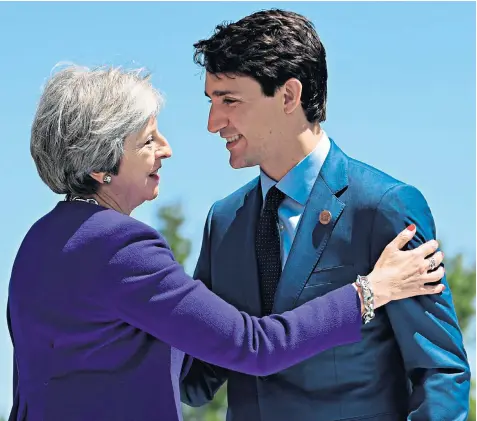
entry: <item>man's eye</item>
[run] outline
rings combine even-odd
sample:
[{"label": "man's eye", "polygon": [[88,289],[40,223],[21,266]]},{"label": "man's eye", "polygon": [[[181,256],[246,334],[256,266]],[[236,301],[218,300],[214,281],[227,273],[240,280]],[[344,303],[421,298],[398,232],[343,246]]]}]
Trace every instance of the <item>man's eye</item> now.
[{"label": "man's eye", "polygon": [[145,145],[149,145],[153,140],[153,136],[149,136],[151,137],[148,137],[145,143]]},{"label": "man's eye", "polygon": [[[226,105],[232,104],[238,102],[238,100],[229,98],[223,98],[222,101],[223,104],[228,104]],[[212,99],[207,99],[208,103],[211,104],[213,103]]]}]

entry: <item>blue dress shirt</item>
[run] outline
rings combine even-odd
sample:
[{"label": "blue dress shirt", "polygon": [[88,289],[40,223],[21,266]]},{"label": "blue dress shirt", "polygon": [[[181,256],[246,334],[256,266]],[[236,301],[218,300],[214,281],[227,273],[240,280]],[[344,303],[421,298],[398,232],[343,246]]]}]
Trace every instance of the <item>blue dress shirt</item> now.
[{"label": "blue dress shirt", "polygon": [[294,167],[278,182],[272,179],[261,170],[260,177],[263,200],[265,204],[265,198],[268,191],[274,185],[285,194],[285,198],[280,206],[278,210],[282,269],[284,267],[293,243],[299,222],[313,187],[323,164],[329,152],[331,144],[329,139],[325,132],[322,130],[318,143],[314,150],[310,153]]}]

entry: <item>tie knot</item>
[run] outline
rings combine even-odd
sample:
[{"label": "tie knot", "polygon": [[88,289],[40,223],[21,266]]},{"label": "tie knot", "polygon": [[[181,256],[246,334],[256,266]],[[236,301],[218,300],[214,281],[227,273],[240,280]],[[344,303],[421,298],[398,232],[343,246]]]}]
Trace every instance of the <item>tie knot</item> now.
[{"label": "tie knot", "polygon": [[265,208],[269,210],[278,210],[278,208],[285,197],[284,193],[274,186],[269,189],[266,196],[265,207]]}]

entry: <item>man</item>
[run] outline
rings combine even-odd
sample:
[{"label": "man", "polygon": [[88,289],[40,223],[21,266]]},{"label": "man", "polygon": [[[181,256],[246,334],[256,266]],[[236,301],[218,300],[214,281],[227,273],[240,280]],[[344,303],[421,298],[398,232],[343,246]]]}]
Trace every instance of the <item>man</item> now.
[{"label": "man", "polygon": [[[412,248],[436,236],[434,222],[426,201],[418,190],[346,155],[319,126],[326,118],[327,76],[325,50],[311,23],[299,14],[277,10],[269,10],[252,14],[235,23],[218,26],[210,39],[196,43],[195,61],[206,69],[205,93],[212,101],[207,129],[225,139],[233,169],[260,165],[260,176],[211,207],[206,224],[201,252],[195,274],[215,292],[235,306],[257,316],[285,311],[341,286],[350,278],[370,271],[385,245],[408,224],[416,224],[418,234],[408,246]],[[184,367],[183,401],[195,407],[208,402],[223,383],[228,380],[228,421],[332,421],[337,420],[416,421],[467,420],[470,372],[450,292],[447,287],[444,293],[394,302],[377,311],[374,318],[362,327],[363,341],[330,350],[282,372],[266,377],[253,377],[209,365],[196,360]]]}]

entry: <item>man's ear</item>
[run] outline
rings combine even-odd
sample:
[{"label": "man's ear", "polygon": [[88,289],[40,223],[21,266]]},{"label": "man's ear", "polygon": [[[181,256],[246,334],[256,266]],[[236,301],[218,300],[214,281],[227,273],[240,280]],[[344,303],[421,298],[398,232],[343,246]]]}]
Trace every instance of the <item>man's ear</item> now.
[{"label": "man's ear", "polygon": [[294,112],[298,106],[301,106],[301,102],[302,86],[301,82],[297,78],[292,78],[287,80],[283,86],[284,94],[284,110],[286,114],[290,114]]}]

